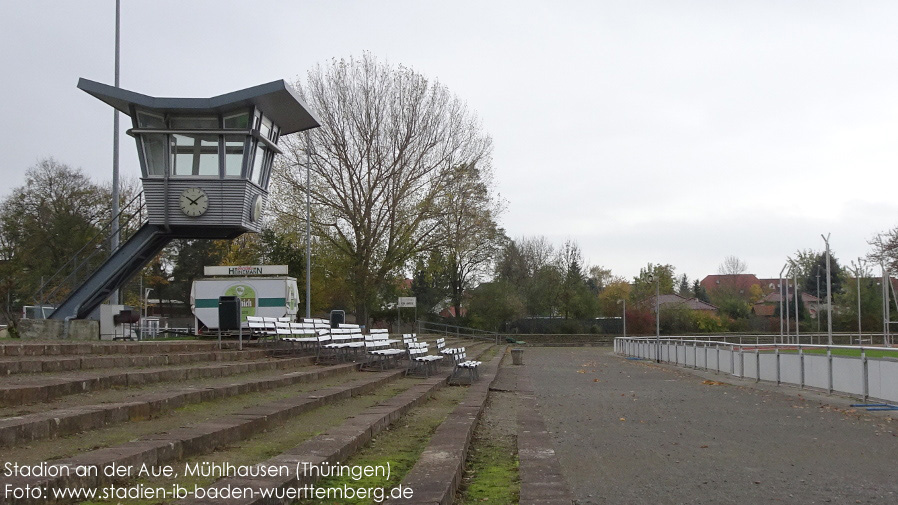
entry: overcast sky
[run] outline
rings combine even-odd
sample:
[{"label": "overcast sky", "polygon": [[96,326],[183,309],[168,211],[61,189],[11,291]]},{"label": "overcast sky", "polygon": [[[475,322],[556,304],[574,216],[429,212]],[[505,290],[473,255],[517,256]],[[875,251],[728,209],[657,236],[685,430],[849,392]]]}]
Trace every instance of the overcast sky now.
[{"label": "overcast sky", "polygon": [[[510,203],[502,221],[510,236],[543,235],[557,245],[569,238],[580,244],[586,259],[630,278],[649,262],[672,264],[692,279],[714,273],[726,255],[740,256],[759,277],[776,277],[787,256],[802,248],[823,249],[822,233],[832,233],[832,249],[843,262],[868,253],[867,239],[898,224],[898,1],[544,1],[349,1],[123,0],[121,87],[153,96],[212,96],[278,79],[297,80],[316,64],[369,51],[392,64],[402,64],[442,83],[475,110],[494,141],[494,163],[500,193]],[[113,84],[114,1],[0,0],[0,111],[0,197],[23,183],[25,170],[46,156],[85,170],[97,181],[111,180],[112,108],[75,88],[79,77]],[[122,134],[122,176],[136,178],[139,172],[133,140]]]}]

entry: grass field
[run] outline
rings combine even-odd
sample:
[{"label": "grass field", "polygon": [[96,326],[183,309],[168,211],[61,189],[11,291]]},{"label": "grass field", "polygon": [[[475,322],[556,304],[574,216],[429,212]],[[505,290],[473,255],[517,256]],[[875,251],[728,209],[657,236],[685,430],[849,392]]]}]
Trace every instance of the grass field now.
[{"label": "grass field", "polygon": [[[898,359],[898,349],[893,351],[865,349],[866,356],[870,358],[894,358]],[[832,349],[832,354],[838,356],[848,356],[861,357],[861,349],[847,349],[839,348],[837,349]],[[822,348],[803,348],[804,354],[826,354],[826,349]],[[780,353],[798,354],[797,348],[790,348],[788,349],[780,349]],[[773,353],[773,350],[762,349],[761,353]]]}]

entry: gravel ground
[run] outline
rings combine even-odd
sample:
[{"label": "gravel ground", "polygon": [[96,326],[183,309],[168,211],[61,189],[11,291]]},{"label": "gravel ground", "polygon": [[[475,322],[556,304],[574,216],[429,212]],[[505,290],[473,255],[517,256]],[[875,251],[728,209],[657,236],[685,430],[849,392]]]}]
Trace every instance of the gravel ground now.
[{"label": "gravel ground", "polygon": [[525,362],[565,476],[579,504],[869,503],[898,504],[898,421],[887,414],[858,411],[848,406],[857,400],[690,371],[644,361],[631,361],[614,355],[609,348],[527,348]]}]

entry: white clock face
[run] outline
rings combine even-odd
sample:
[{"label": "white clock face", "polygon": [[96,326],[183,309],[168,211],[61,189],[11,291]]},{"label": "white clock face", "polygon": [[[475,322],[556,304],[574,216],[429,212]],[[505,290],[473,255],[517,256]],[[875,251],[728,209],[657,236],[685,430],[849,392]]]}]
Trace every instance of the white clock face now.
[{"label": "white clock face", "polygon": [[261,195],[257,195],[254,200],[252,205],[250,218],[253,223],[259,223],[261,219],[263,207],[263,200]]},{"label": "white clock face", "polygon": [[196,217],[205,213],[208,208],[208,197],[204,191],[200,188],[188,188],[183,191],[180,196],[179,206],[182,212],[187,216]]}]

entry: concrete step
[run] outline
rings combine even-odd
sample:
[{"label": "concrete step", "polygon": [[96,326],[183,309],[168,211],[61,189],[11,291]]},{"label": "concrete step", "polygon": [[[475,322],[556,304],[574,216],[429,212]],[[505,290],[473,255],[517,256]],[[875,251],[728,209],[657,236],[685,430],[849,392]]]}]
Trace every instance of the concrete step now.
[{"label": "concrete step", "polygon": [[[150,354],[200,352],[213,352],[219,350],[217,341],[182,340],[181,341],[105,342],[21,342],[0,344],[0,356],[64,356],[87,355],[133,354]],[[223,341],[222,348],[226,350],[235,350],[238,346],[237,341]],[[243,344],[247,348],[247,341]]]},{"label": "concrete step", "polygon": [[[321,435],[256,465],[295,468],[307,468],[302,464],[313,465],[335,464],[346,460],[380,433],[398,420],[412,408],[422,404],[438,389],[447,385],[448,374],[438,374],[422,380],[418,384],[386,401],[367,409]],[[256,478],[234,477],[220,479],[205,489],[216,490],[235,488],[247,488],[255,490],[254,496],[227,500],[228,505],[259,505],[265,503],[292,503],[293,499],[279,500],[266,500],[261,496],[260,489],[290,489],[312,484],[318,480],[317,476],[303,471],[272,477]],[[193,505],[223,503],[221,499],[192,497],[178,502]],[[472,352],[472,356],[485,350],[481,345],[477,351]],[[484,401],[488,385],[484,387]],[[414,503],[425,503],[416,499]]]},{"label": "concrete step", "polygon": [[161,382],[185,381],[204,378],[219,377],[260,371],[291,368],[312,364],[312,357],[269,359],[229,363],[153,368],[131,371],[86,372],[68,373],[61,376],[28,376],[18,375],[8,378],[0,389],[0,406],[15,406],[49,401],[62,396],[91,392],[116,387],[126,387]]},{"label": "concrete step", "polygon": [[[129,479],[104,476],[104,469],[115,465],[123,467],[157,466],[195,456],[209,453],[262,431],[275,428],[290,418],[349,397],[363,395],[401,376],[401,369],[373,374],[362,374],[346,383],[318,390],[305,394],[249,408],[238,413],[207,422],[145,437],[122,445],[90,451],[73,457],[48,463],[55,466],[71,468],[71,477],[0,477],[0,488],[8,484],[14,487],[36,486],[46,490],[78,487],[83,488],[94,488],[125,483]],[[51,503],[46,499],[36,500],[5,498],[0,494],[0,504],[21,505],[29,503]],[[96,477],[74,477],[74,470],[78,467],[97,468]]]},{"label": "concrete step", "polygon": [[116,423],[147,419],[186,405],[247,393],[264,391],[347,373],[356,369],[357,364],[344,364],[334,366],[317,368],[311,371],[290,372],[274,378],[244,380],[224,385],[199,388],[184,387],[165,392],[137,396],[132,401],[74,407],[0,419],[0,447],[13,447],[28,443],[33,440],[50,439],[99,428]]},{"label": "concrete step", "polygon": [[528,375],[520,379],[521,397],[521,407],[518,413],[518,429],[517,442],[519,461],[520,494],[519,505],[571,505],[575,500],[563,475],[555,452],[551,434],[548,431],[533,392],[533,387]]},{"label": "concrete step", "polygon": [[[448,505],[452,503],[463,473],[464,465],[472,436],[487,399],[490,387],[496,376],[501,361],[505,355],[505,346],[501,346],[495,356],[488,362],[481,365],[480,379],[471,385],[465,397],[456,408],[438,428],[431,438],[429,444],[413,467],[402,480],[402,486],[414,489],[414,503],[441,504]],[[401,501],[386,500],[388,504],[397,504]]]},{"label": "concrete step", "polygon": [[268,351],[255,349],[240,351],[235,350],[191,352],[121,354],[55,355],[4,357],[0,359],[0,375],[6,375],[32,373],[45,373],[110,368],[136,368],[177,365],[204,362],[226,362],[264,359]]}]

